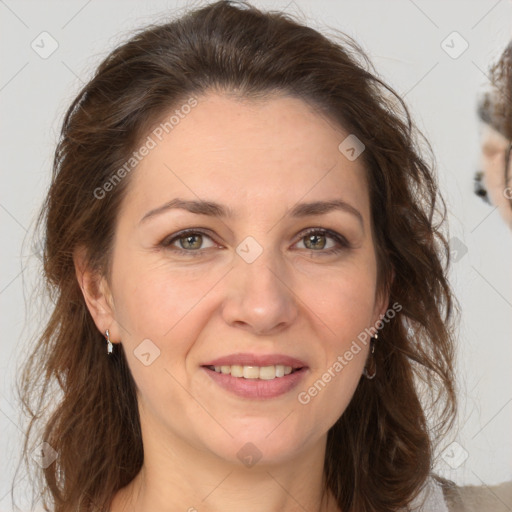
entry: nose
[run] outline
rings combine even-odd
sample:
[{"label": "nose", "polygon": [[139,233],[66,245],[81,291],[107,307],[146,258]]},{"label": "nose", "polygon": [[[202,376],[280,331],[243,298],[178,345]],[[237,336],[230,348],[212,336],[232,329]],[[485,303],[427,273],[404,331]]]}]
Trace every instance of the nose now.
[{"label": "nose", "polygon": [[271,335],[284,330],[294,322],[298,314],[297,299],[293,291],[293,284],[284,264],[277,255],[272,255],[270,251],[264,251],[253,263],[248,263],[241,258],[237,258],[233,269],[228,275],[226,296],[222,309],[222,315],[225,321],[231,326],[243,329],[258,335],[266,334]]}]

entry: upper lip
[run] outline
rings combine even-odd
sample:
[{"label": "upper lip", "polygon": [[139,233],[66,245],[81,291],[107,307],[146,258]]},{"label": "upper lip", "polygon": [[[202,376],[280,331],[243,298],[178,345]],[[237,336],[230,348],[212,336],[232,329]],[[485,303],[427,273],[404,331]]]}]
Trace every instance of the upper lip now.
[{"label": "upper lip", "polygon": [[230,366],[234,365],[247,366],[257,366],[262,367],[266,366],[279,365],[290,366],[294,369],[302,368],[307,366],[306,363],[294,357],[281,354],[261,354],[261,355],[246,353],[239,353],[221,357],[203,364],[203,366]]}]

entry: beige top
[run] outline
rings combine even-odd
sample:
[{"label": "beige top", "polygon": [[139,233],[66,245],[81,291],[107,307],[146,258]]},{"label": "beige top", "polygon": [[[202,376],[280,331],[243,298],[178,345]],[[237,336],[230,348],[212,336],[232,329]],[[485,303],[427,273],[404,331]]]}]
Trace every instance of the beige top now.
[{"label": "beige top", "polygon": [[489,486],[484,485],[480,486],[458,486],[452,481],[433,475],[429,480],[420,494],[412,504],[412,512],[512,512],[512,480],[497,485]]},{"label": "beige top", "polygon": [[441,479],[441,483],[449,512],[512,512],[512,481],[504,482],[500,484],[489,486],[484,485],[480,486],[456,486],[453,482]]}]

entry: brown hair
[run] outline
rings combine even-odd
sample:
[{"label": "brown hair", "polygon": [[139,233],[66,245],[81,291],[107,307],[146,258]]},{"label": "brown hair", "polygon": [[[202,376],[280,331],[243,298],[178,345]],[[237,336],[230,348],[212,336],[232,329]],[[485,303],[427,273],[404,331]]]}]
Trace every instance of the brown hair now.
[{"label": "brown hair", "polygon": [[75,275],[73,251],[84,246],[90,266],[107,275],[116,217],[130,177],[123,179],[101,200],[94,193],[123,166],[149,128],[184,98],[199,95],[213,88],[245,98],[263,97],[277,90],[312,103],[347,131],[355,135],[367,146],[362,155],[367,173],[379,271],[379,290],[389,290],[390,301],[403,307],[385,327],[375,353],[378,374],[374,381],[362,378],[346,411],[329,431],[324,469],[326,488],[331,490],[341,510],[394,511],[412,502],[430,474],[436,441],[452,425],[456,409],[453,372],[453,298],[445,275],[449,259],[448,244],[440,229],[445,213],[432,168],[421,153],[432,150],[413,125],[403,100],[377,76],[364,53],[351,38],[338,33],[339,43],[279,12],[265,13],[247,4],[241,7],[223,0],[192,11],[174,21],[146,28],[118,47],[102,62],[67,111],[55,155],[52,182],[38,222],[44,227],[44,274],[53,302],[53,314],[24,368],[20,383],[20,395],[31,419],[24,454],[30,467],[30,438],[40,436],[59,454],[54,463],[38,472],[40,489],[46,504],[56,512],[106,510],[115,492],[129,483],[141,469],[143,453],[135,386],[121,345],[107,358],[104,337],[97,329],[87,309]]},{"label": "brown hair", "polygon": [[493,89],[484,93],[479,101],[477,109],[478,115],[481,121],[487,123],[509,140],[512,141],[512,42],[510,42],[501,55],[498,61],[491,66],[489,78]]}]

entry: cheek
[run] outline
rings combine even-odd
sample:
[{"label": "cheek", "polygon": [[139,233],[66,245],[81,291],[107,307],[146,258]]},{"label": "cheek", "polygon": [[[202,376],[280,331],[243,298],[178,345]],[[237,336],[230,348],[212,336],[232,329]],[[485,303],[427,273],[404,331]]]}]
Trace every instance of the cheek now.
[{"label": "cheek", "polygon": [[[116,297],[116,319],[121,327],[123,346],[132,375],[145,400],[161,400],[165,395],[169,399],[167,407],[181,407],[188,397],[186,393],[182,396],[181,385],[189,387],[191,383],[189,371],[194,359],[188,358],[190,352],[200,346],[199,340],[202,332],[215,313],[216,304],[220,301],[216,298],[217,288],[226,272],[225,268],[211,268],[209,272],[201,272],[188,268],[178,270],[165,263],[151,264],[141,259],[135,263],[121,262],[117,268],[119,277],[115,291]],[[163,406],[155,403],[155,410]]]},{"label": "cheek", "polygon": [[488,191],[493,194],[497,191],[501,191],[504,187],[504,158],[500,155],[494,155],[492,158],[484,155],[482,158],[482,165],[484,172],[484,184]]},{"label": "cheek", "polygon": [[484,186],[488,192],[492,204],[498,206],[500,212],[504,218],[510,222],[511,212],[509,202],[504,194],[505,186],[504,163],[502,158],[495,157],[495,158],[486,160],[484,167]]},{"label": "cheek", "polygon": [[124,278],[117,281],[116,294],[116,318],[122,329],[122,342],[130,369],[139,391],[139,398],[164,418],[167,411],[183,408],[190,398],[184,389],[190,387],[190,377],[187,357],[200,337],[206,323],[214,313],[211,290],[222,276],[215,271],[199,274],[185,270],[177,271],[164,264],[150,265],[141,261],[136,265],[118,266],[118,275]]},{"label": "cheek", "polygon": [[311,376],[298,392],[297,399],[300,405],[309,409],[309,414],[323,422],[328,429],[344,411],[351,399],[360,380],[369,350],[371,336],[374,332],[372,328],[378,319],[375,315],[375,299],[376,281],[375,260],[370,257],[359,265],[352,268],[350,272],[344,272],[323,281],[317,281],[311,289],[310,303],[314,311],[318,330],[316,334],[317,352],[323,356],[317,360],[318,365],[312,369]]},{"label": "cheek", "polygon": [[160,340],[170,334],[194,310],[222,276],[221,271],[213,268],[208,272],[198,272],[189,267],[178,269],[169,267],[165,261],[154,264],[140,258],[129,265],[119,265],[117,286],[115,290],[116,296],[120,298],[116,303],[116,315],[125,328],[127,336],[134,343],[139,336],[148,337],[152,336]]},{"label": "cheek", "polygon": [[[337,348],[342,348],[347,343],[347,338],[355,336],[366,327],[369,327],[374,320],[376,287],[376,263],[373,255],[369,255],[365,258],[361,258],[351,264],[332,272],[328,272],[314,280],[303,284],[304,293],[313,311],[317,314],[319,322],[325,324],[327,331],[332,335],[327,337]],[[305,290],[309,290],[307,296]]]},{"label": "cheek", "polygon": [[497,168],[497,167],[496,163],[492,160],[488,158],[484,158],[483,162],[483,166],[485,179],[488,185],[494,184],[497,176],[496,172]]}]

